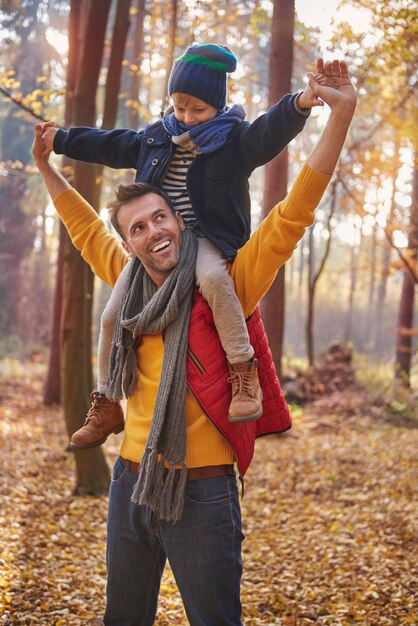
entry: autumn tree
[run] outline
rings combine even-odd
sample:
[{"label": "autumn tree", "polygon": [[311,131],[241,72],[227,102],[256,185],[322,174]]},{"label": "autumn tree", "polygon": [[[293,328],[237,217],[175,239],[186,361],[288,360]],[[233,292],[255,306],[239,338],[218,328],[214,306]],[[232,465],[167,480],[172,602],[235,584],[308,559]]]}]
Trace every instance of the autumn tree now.
[{"label": "autumn tree", "polygon": [[[349,328],[351,315],[358,316],[360,296],[369,312],[363,319],[364,323],[355,327],[363,327],[369,346],[378,351],[383,338],[388,345],[396,333],[381,332],[383,324],[388,325],[387,310],[387,292],[388,278],[394,274],[394,260],[400,251],[395,251],[393,234],[397,231],[407,237],[408,216],[400,206],[398,200],[405,151],[416,150],[417,140],[417,128],[413,121],[417,83],[415,59],[418,54],[416,32],[418,14],[417,5],[409,0],[396,0],[390,3],[369,3],[365,0],[353,0],[346,4],[367,11],[370,19],[369,31],[375,33],[376,37],[370,38],[367,31],[355,34],[350,25],[344,23],[336,26],[333,41],[351,61],[359,96],[359,104],[346,149],[346,156],[338,174],[342,189],[339,219],[343,220],[354,211],[358,215],[359,239],[363,238],[364,245],[357,259],[353,240],[353,268],[359,268],[358,278],[369,297],[365,299],[360,292],[348,302],[346,321]],[[365,217],[374,218],[376,225],[373,230],[372,253],[370,256],[368,242],[364,237]],[[381,199],[381,188],[389,189],[385,199]],[[376,285],[375,273],[379,272],[379,280]],[[369,270],[367,279],[364,272],[365,268]],[[349,334],[355,329],[353,324]],[[373,274],[370,264],[375,268]],[[392,321],[393,328],[397,325]]]},{"label": "autumn tree", "polygon": [[[399,308],[396,349],[395,376],[397,380],[401,381],[404,386],[409,387],[410,383],[411,362],[413,351],[413,346],[412,341],[414,332],[413,332],[415,297],[415,290],[418,283],[418,179],[418,170],[415,166],[413,177],[413,185],[410,218],[408,241],[407,255],[405,260],[406,264],[403,274],[403,285]],[[415,157],[415,164],[418,165],[418,159]]]},{"label": "autumn tree", "polygon": [[[273,13],[271,29],[271,41],[269,74],[268,103],[270,107],[285,94],[290,91],[292,71],[293,49],[294,17],[295,11],[294,0],[274,0],[273,5]],[[283,266],[279,271],[274,282],[262,303],[263,316],[274,360],[280,374],[283,344],[285,313],[285,284],[284,279],[285,271]],[[265,215],[270,211],[272,206],[284,198],[287,192],[288,170],[288,157],[287,148],[271,162],[266,165],[263,210]]]},{"label": "autumn tree", "polygon": [[[89,407],[89,397],[92,387],[92,368],[91,329],[93,286],[93,274],[76,249],[67,240],[64,251],[63,292],[61,339],[61,373],[63,408],[68,433],[71,434],[80,427]],[[93,0],[89,3],[84,25],[75,26],[69,43],[70,49],[78,44],[77,34],[83,26],[83,45],[75,90],[73,120],[75,125],[96,126],[96,94],[103,53],[104,41],[110,4],[110,0]],[[98,494],[107,492],[109,480],[109,472],[103,452],[100,448],[90,450],[75,450],[76,472],[76,481],[75,492],[79,494]],[[96,166],[74,162],[74,185],[78,190],[93,206],[98,207],[100,191],[96,174]],[[71,9],[81,18],[82,0],[72,0]]]},{"label": "autumn tree", "polygon": [[127,43],[127,57],[125,63],[126,70],[124,76],[124,82],[127,95],[123,117],[126,122],[125,126],[129,128],[135,129],[139,128],[141,119],[139,96],[141,85],[141,64],[143,59],[144,47],[144,21],[146,13],[146,4],[145,0],[137,0],[131,8],[131,14],[133,17],[132,34]]},{"label": "autumn tree", "polygon": [[171,69],[174,60],[175,40],[177,31],[178,9],[178,0],[171,0],[167,5],[169,18],[168,27],[166,61],[166,68],[165,77],[163,84],[161,98],[161,110],[164,110],[167,102],[168,92],[168,82]]},{"label": "autumn tree", "polygon": [[337,199],[337,181],[334,179],[331,189],[331,194],[329,211],[326,219],[328,236],[322,256],[316,268],[315,266],[314,243],[314,224],[309,230],[309,250],[308,273],[308,301],[306,323],[305,329],[307,353],[309,366],[313,367],[315,358],[314,339],[314,316],[315,294],[318,282],[322,275],[331,250],[332,233],[331,224],[335,210]]},{"label": "autumn tree", "polygon": [[[0,229],[3,235],[0,239],[0,257],[2,264],[2,271],[0,275],[0,300],[2,304],[0,315],[0,333],[5,336],[20,335],[27,340],[31,328],[38,329],[38,321],[42,316],[42,301],[47,297],[47,286],[43,278],[47,268],[47,263],[40,267],[40,259],[45,257],[45,217],[42,209],[38,211],[40,227],[36,225],[36,216],[31,206],[31,198],[37,199],[35,205],[42,204],[41,195],[29,181],[24,169],[31,163],[32,128],[33,118],[8,98],[7,109],[2,126],[0,151],[2,161],[10,164],[7,176],[0,176]],[[45,1],[39,0],[25,1],[18,3],[5,3],[0,14],[0,22],[2,29],[2,56],[7,53],[7,64],[9,68],[3,83],[7,89],[15,92],[18,101],[26,100],[27,110],[41,106],[39,83],[56,53],[45,40],[45,25],[42,14],[45,9]],[[29,267],[22,265],[33,249],[37,231],[40,236],[40,250],[34,268],[38,273],[37,289],[32,291],[34,278]],[[22,330],[21,317],[22,310],[28,309],[30,303],[34,304],[30,321],[30,327]],[[54,10],[58,10],[62,4],[58,2]]]},{"label": "autumn tree", "polygon": [[[65,250],[70,248],[71,244],[68,234],[63,224],[59,221],[59,243],[56,270],[55,287],[52,311],[51,336],[47,375],[44,388],[44,404],[49,405],[61,403],[61,324],[63,297],[64,260]],[[83,36],[84,32],[86,7],[82,0],[73,0],[69,16],[68,27],[68,34],[69,44],[67,71],[64,120],[64,128],[68,129],[72,124],[74,113],[74,100],[76,81],[80,63]],[[68,174],[72,169],[72,162],[68,157],[63,157],[63,171]]]}]

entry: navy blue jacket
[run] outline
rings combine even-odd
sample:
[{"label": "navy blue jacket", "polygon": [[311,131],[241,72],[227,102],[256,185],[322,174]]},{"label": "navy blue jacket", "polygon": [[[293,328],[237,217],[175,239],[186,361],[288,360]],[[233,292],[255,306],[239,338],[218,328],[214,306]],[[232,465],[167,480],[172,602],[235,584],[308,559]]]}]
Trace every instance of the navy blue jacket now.
[{"label": "navy blue jacket", "polygon": [[[256,119],[253,123],[241,122],[233,129],[226,144],[214,152],[196,157],[190,166],[187,177],[187,187],[200,231],[222,251],[230,261],[250,236],[250,200],[248,179],[255,168],[270,161],[281,152],[294,137],[303,129],[307,116],[297,110],[295,103],[296,96],[286,95],[265,114]],[[54,138],[54,152],[79,160],[104,165],[116,168],[136,168],[136,181],[160,186],[176,147],[159,120],[138,131],[123,129],[108,131],[84,127],[75,127],[67,131],[59,129]]]}]

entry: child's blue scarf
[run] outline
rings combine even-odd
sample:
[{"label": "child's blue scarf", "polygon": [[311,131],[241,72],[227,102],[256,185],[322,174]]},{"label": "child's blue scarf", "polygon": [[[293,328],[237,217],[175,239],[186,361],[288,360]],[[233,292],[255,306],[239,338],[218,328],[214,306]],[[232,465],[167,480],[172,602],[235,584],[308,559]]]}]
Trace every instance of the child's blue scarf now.
[{"label": "child's blue scarf", "polygon": [[226,142],[230,133],[234,126],[244,120],[245,116],[245,111],[241,105],[233,105],[232,107],[218,114],[210,120],[194,126],[190,126],[178,121],[173,113],[164,116],[162,122],[165,129],[171,137],[173,142],[198,154],[203,154],[212,152],[223,146]]}]

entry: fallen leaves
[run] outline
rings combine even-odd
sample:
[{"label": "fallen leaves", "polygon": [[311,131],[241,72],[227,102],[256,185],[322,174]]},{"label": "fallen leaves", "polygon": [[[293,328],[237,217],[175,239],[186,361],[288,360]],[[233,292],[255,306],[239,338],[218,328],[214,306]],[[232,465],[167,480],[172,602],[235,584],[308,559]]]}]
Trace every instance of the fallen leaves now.
[{"label": "fallen leaves", "polygon": [[[359,622],[378,626],[418,623],[418,586],[416,557],[417,537],[417,507],[414,497],[417,481],[416,450],[417,430],[405,430],[354,417],[343,421],[334,420],[334,429],[329,433],[311,428],[313,419],[306,426],[299,420],[289,434],[274,440],[261,440],[256,448],[257,460],[250,469],[246,497],[243,506],[247,537],[245,548],[247,567],[244,575],[243,600],[247,610],[262,611],[264,615],[256,624],[313,624],[347,625]],[[262,604],[258,587],[254,584],[254,577],[262,581]]]},{"label": "fallen leaves", "polygon": [[[258,440],[255,458],[246,479],[245,497],[242,502],[244,529],[243,623],[247,626],[273,624],[279,626],[349,626],[357,624],[376,626],[418,624],[416,464],[418,428],[404,428],[374,416],[362,417],[358,400],[346,393],[344,407],[351,406],[354,411],[317,416],[305,409],[305,417],[297,419],[293,430],[282,436]],[[60,410],[41,406],[41,380],[13,379],[2,389],[0,409],[0,444],[2,464],[0,478],[0,625],[71,626],[101,624],[106,581],[105,548],[107,498],[76,497],[72,496],[74,467]],[[169,567],[162,580],[157,626],[188,624]],[[120,438],[112,437],[105,446],[110,463],[116,456]]]}]

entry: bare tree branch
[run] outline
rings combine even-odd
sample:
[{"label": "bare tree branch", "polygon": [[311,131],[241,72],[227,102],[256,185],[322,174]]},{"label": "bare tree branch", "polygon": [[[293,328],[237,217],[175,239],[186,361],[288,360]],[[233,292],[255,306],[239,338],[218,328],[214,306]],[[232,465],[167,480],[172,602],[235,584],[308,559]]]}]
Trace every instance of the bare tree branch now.
[{"label": "bare tree branch", "polygon": [[314,288],[322,273],[329,255],[331,247],[332,234],[331,225],[331,221],[335,211],[336,203],[336,187],[339,180],[335,178],[332,185],[331,198],[331,203],[329,212],[327,218],[327,230],[329,235],[327,240],[325,249],[324,254],[317,270],[312,279],[312,286]]},{"label": "bare tree branch", "polygon": [[392,248],[396,250],[401,261],[404,265],[407,271],[411,276],[416,285],[418,283],[418,275],[413,268],[406,257],[393,241],[391,236],[389,232],[388,233],[388,228],[384,228],[383,230],[386,237]]},{"label": "bare tree branch", "polygon": [[31,115],[35,118],[43,122],[47,122],[48,119],[35,113],[31,108],[24,104],[22,100],[13,96],[6,88],[0,86],[0,92],[4,95],[11,101],[23,110]]},{"label": "bare tree branch", "polygon": [[[400,249],[393,241],[389,233],[388,228],[382,228],[387,240],[391,246],[397,253],[401,261],[404,265],[406,269],[411,276],[415,283],[418,284],[418,276],[407,258]],[[351,199],[355,202],[362,212],[370,215],[364,208],[351,191],[346,184],[339,173],[337,173],[338,180],[342,185],[344,189]]]},{"label": "bare tree branch", "polygon": [[386,112],[374,126],[370,130],[368,134],[354,142],[346,148],[349,153],[350,152],[368,141],[384,124],[392,115],[396,110],[400,110],[414,93],[417,87],[417,83],[416,82],[409,86],[407,91],[405,95],[390,108]]}]

